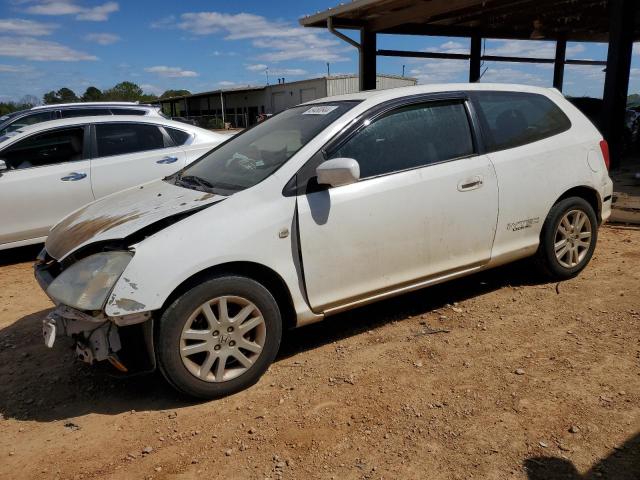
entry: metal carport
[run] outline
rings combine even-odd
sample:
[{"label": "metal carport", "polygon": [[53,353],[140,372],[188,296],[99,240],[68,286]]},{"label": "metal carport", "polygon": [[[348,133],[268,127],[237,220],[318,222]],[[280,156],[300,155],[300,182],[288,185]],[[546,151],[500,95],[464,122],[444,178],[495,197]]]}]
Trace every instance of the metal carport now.
[{"label": "metal carport", "polygon": [[[302,26],[326,28],[359,49],[360,90],[374,89],[376,84],[376,56],[387,56],[469,60],[469,82],[480,80],[480,66],[482,61],[525,62],[530,63],[552,63],[554,67],[553,85],[562,91],[565,64],[606,65],[604,92],[604,134],[610,145],[613,168],[619,165],[633,46],[634,41],[640,39],[640,9],[638,0],[356,0],[301,19]],[[423,35],[471,38],[469,54],[453,54],[434,52],[417,52],[377,49],[377,34]],[[482,54],[482,39],[545,40],[556,40],[556,58],[543,59],[516,57],[487,56]],[[609,42],[608,53],[606,62],[566,58],[566,44],[573,41],[582,42]],[[347,29],[360,31],[358,43],[335,29]]]}]

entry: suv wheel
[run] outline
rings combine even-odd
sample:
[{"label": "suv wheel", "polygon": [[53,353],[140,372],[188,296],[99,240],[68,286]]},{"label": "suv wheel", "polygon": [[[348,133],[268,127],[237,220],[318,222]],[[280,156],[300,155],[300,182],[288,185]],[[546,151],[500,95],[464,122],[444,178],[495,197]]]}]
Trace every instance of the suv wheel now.
[{"label": "suv wheel", "polygon": [[217,398],[235,393],[256,383],[275,358],[280,344],[282,325],[279,307],[271,294],[264,286],[246,277],[227,276],[213,278],[192,288],[172,303],[165,311],[159,321],[156,340],[158,365],[166,379],[178,390],[191,396],[208,399]]},{"label": "suv wheel", "polygon": [[591,205],[581,197],[572,197],[563,200],[554,205],[548,215],[542,230],[540,247],[538,253],[538,260],[547,274],[556,279],[563,280],[573,277],[583,270],[589,262],[594,252],[597,240],[598,226],[596,215]]}]

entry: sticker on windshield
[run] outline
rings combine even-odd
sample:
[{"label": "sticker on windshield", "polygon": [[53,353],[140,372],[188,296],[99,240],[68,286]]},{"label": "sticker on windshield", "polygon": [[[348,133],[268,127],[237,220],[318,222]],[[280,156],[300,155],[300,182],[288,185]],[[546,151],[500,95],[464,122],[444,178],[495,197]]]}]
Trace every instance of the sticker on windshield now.
[{"label": "sticker on windshield", "polygon": [[338,106],[326,106],[322,105],[324,106],[314,106],[303,112],[304,115],[324,115],[328,114],[334,110],[338,108]]}]

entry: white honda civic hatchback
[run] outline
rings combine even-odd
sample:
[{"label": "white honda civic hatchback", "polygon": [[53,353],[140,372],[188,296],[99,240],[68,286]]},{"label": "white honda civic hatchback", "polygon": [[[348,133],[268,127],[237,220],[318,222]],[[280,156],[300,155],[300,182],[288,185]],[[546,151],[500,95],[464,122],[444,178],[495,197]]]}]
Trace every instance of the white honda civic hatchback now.
[{"label": "white honda civic hatchback", "polygon": [[169,175],[183,168],[229,137],[157,116],[108,116],[77,117],[43,122],[15,130],[0,137],[0,205],[9,206],[0,212],[0,250],[43,242],[51,226],[70,213],[88,203],[117,191]]},{"label": "white honda civic hatchback", "polygon": [[255,383],[276,357],[283,329],[313,323],[342,310],[532,256],[548,274],[560,280],[576,275],[588,264],[596,245],[598,226],[610,216],[612,184],[608,174],[608,149],[597,129],[556,90],[521,86],[476,84],[408,87],[328,98],[291,108],[231,139],[177,174],[103,198],[72,214],[54,227],[36,266],[36,277],[57,306],[43,324],[44,340],[50,347],[59,335],[73,336],[79,358],[91,363],[106,360],[123,372],[159,367],[171,385],[191,396],[212,398],[234,393]]}]

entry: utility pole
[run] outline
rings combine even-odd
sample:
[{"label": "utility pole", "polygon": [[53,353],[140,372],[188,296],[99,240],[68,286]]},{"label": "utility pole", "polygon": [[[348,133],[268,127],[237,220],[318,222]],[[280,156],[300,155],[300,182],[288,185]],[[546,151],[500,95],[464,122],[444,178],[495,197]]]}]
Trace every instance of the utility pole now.
[{"label": "utility pole", "polygon": [[223,127],[224,129],[225,119],[225,111],[224,104],[223,93],[221,89],[220,91],[221,108],[222,116]]},{"label": "utility pole", "polygon": [[327,77],[331,76],[330,75],[330,63],[328,62],[326,63],[327,67]]},{"label": "utility pole", "polygon": [[266,68],[265,71],[266,77],[266,81],[267,85],[269,85],[269,81],[268,68]]},{"label": "utility pole", "polygon": [[405,66],[403,63],[402,68],[402,77],[406,76],[405,75]]}]

